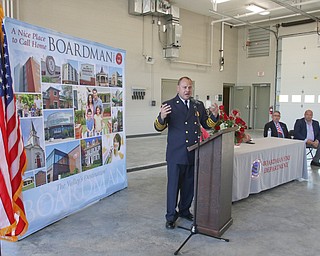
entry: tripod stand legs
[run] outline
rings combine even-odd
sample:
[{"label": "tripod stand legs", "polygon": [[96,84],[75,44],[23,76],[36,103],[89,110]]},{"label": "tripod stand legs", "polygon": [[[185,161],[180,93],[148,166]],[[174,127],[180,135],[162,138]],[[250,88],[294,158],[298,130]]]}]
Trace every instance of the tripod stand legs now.
[{"label": "tripod stand legs", "polygon": [[192,225],[190,230],[186,228],[179,226],[177,227],[187,230],[191,231],[189,235],[176,251],[175,250],[174,255],[178,255],[178,254],[180,251],[192,236],[196,234],[201,234],[206,236],[211,237],[215,239],[221,240],[225,242],[229,242],[229,239],[223,238],[201,233],[198,232],[196,226]]},{"label": "tripod stand legs", "polygon": [[174,253],[174,255],[178,255],[179,252],[188,241],[192,236],[192,235],[196,234],[191,232],[190,234],[180,246]]}]

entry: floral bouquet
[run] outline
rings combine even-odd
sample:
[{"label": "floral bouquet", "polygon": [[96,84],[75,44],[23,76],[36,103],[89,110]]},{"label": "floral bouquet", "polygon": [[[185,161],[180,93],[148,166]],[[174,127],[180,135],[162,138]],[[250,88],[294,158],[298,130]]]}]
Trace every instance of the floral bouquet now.
[{"label": "floral bouquet", "polygon": [[241,143],[245,137],[245,131],[247,128],[245,121],[242,121],[244,120],[240,118],[240,113],[237,109],[232,110],[230,116],[226,113],[223,105],[220,105],[219,108],[219,120],[218,120],[213,128],[213,133],[217,132],[220,130],[233,127],[238,127],[238,128],[235,132],[235,144],[237,145]]}]

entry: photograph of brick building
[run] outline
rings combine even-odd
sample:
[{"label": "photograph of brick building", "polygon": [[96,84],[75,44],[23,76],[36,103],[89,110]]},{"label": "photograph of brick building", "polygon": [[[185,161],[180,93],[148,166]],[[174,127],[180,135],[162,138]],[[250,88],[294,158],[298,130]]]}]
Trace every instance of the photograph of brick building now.
[{"label": "photograph of brick building", "polygon": [[67,177],[74,174],[81,172],[80,157],[80,149],[79,142],[75,141],[47,147],[46,151],[47,155],[46,162],[47,160],[47,178],[48,182],[50,182]]},{"label": "photograph of brick building", "polygon": [[38,61],[32,56],[30,56],[25,63],[21,67],[21,63],[17,64],[14,68],[14,83],[15,91],[18,92],[40,92],[41,90],[40,73],[40,65]]},{"label": "photograph of brick building", "polygon": [[50,109],[69,108],[73,108],[73,101],[72,86],[66,85],[43,85],[42,90],[43,105],[43,109]]}]

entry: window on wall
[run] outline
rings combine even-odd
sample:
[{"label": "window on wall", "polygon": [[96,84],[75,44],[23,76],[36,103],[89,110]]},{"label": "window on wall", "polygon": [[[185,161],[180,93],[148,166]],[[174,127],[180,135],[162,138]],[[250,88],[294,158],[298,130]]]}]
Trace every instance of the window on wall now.
[{"label": "window on wall", "polygon": [[270,33],[267,29],[270,29],[270,27],[263,27],[266,28],[266,29],[260,28],[254,28],[248,29],[248,38],[246,43],[247,47],[247,56],[248,58],[265,56],[269,56],[270,40]]}]

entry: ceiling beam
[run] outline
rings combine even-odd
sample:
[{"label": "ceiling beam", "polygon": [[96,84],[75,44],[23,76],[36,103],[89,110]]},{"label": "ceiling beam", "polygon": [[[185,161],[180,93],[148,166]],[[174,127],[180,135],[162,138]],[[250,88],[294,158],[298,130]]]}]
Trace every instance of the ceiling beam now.
[{"label": "ceiling beam", "polygon": [[320,22],[320,19],[319,18],[304,11],[283,1],[279,0],[270,0],[273,2],[279,5],[284,7],[289,10],[293,11],[294,13],[298,13],[302,15],[303,16],[307,17],[314,20],[318,22],[319,20]]}]

